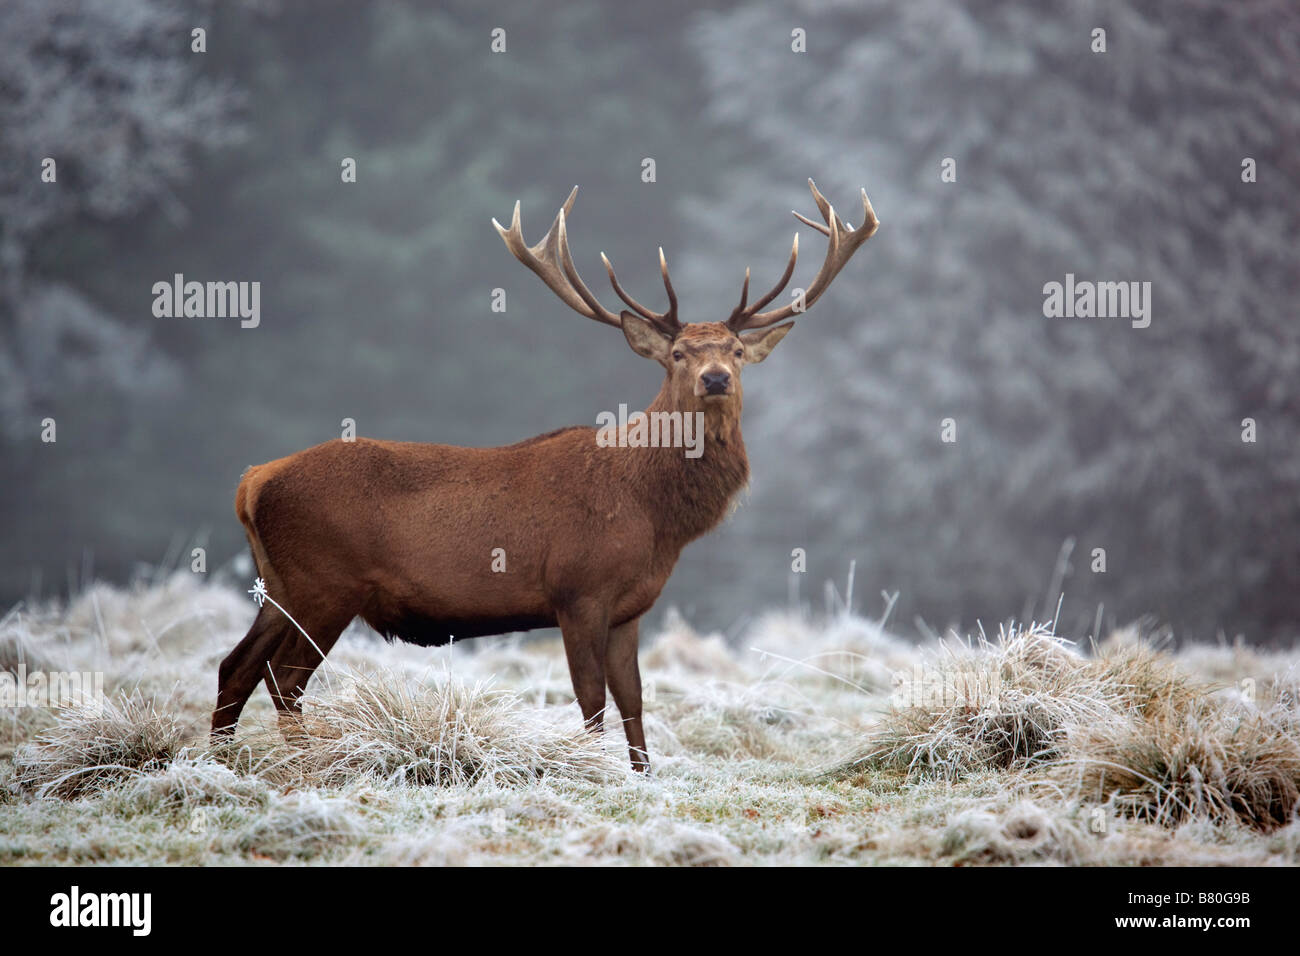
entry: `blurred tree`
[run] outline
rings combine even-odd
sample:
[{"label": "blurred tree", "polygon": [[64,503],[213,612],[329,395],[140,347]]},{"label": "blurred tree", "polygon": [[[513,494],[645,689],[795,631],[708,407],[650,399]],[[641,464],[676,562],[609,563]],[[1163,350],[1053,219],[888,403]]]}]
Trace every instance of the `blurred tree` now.
[{"label": "blurred tree", "polygon": [[[1230,5],[1193,2],[970,5],[953,1],[801,3],[792,11],[758,3],[706,17],[693,39],[708,73],[710,111],[751,143],[755,162],[695,222],[701,250],[725,242],[753,258],[779,256],[784,230],[772,209],[809,206],[795,185],[810,171],[830,198],[852,210],[856,187],[866,185],[884,225],[762,376],[765,396],[752,434],[780,432],[779,452],[755,463],[755,516],[745,530],[778,565],[792,546],[812,546],[827,577],[854,555],[866,590],[902,588],[901,614],[920,613],[935,624],[1051,612],[1057,595],[1050,584],[1061,543],[1073,537],[1076,550],[1064,583],[1068,617],[1089,632],[1099,602],[1112,620],[1153,612],[1189,635],[1211,636],[1219,628],[1265,637],[1300,623],[1300,417],[1295,388],[1300,362],[1295,243],[1300,216],[1300,68],[1300,15],[1292,4],[1255,0]],[[1044,318],[1042,288],[1071,271],[1081,279],[1150,280],[1154,320],[1143,330],[1117,320]],[[795,24],[808,30],[808,54],[791,55],[787,37]],[[950,415],[958,424],[957,444],[939,442],[939,422]],[[1259,420],[1258,444],[1241,442],[1241,419]],[[1090,52],[1094,27],[1107,29],[1107,53]],[[1107,574],[1089,571],[1095,547],[1107,550]],[[1245,156],[1258,162],[1258,183],[1240,180]],[[957,159],[957,182],[939,179],[944,157]],[[815,260],[822,249],[814,236],[803,254]]]},{"label": "blurred tree", "polygon": [[89,219],[114,220],[157,206],[173,220],[185,215],[173,189],[185,177],[193,150],[231,143],[239,131],[233,117],[236,100],[230,85],[203,77],[189,48],[197,5],[154,0],[90,3],[79,0],[12,0],[0,6],[0,430],[11,439],[30,439],[38,430],[37,412],[57,396],[104,388],[110,393],[157,394],[177,386],[177,366],[152,348],[147,332],[122,323],[113,311],[79,291],[75,278],[47,266],[52,254],[40,247],[54,230]]}]

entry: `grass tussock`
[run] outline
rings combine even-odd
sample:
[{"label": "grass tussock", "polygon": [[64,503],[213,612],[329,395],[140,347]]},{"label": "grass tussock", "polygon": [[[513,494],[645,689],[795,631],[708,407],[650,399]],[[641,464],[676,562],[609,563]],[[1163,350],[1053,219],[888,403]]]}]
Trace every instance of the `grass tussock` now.
[{"label": "grass tussock", "polygon": [[136,776],[166,768],[182,750],[189,736],[189,729],[177,716],[140,694],[121,695],[98,706],[64,710],[53,726],[39,734],[33,742],[22,746],[14,753],[12,787],[37,795],[75,798]]},{"label": "grass tussock", "polygon": [[901,770],[910,780],[931,779],[954,780],[978,770],[1020,770],[1056,759],[1070,727],[1106,716],[1110,689],[1070,646],[1039,625],[1025,630],[1001,630],[996,642],[981,639],[974,648],[948,644],[903,674],[893,692],[894,707],[883,719],[863,750],[831,772],[840,776],[871,768]]},{"label": "grass tussock", "polygon": [[1293,704],[1279,699],[1260,707],[1229,698],[1190,693],[1171,693],[1108,722],[1071,728],[1070,759],[1063,762],[1063,769],[1076,771],[1079,791],[1092,799],[1111,802],[1124,814],[1164,826],[1175,826],[1191,820],[1233,821],[1267,832],[1295,821],[1300,810],[1300,730]]},{"label": "grass tussock", "polygon": [[433,683],[420,683],[390,672],[341,679],[335,688],[321,687],[305,697],[301,763],[308,778],[321,786],[339,786],[361,778],[392,786],[471,786],[485,782],[497,786],[521,786],[549,775],[599,781],[624,772],[621,758],[579,726],[564,725],[525,704],[518,695],[481,682],[469,684],[447,673]]},{"label": "grass tussock", "polygon": [[982,641],[970,652],[935,655],[900,688],[904,705],[888,713],[861,752],[831,770],[832,778],[890,769],[910,781],[936,778],[951,782],[973,773],[990,771],[1041,772],[1083,798],[1112,806],[1121,814],[1167,827],[1197,820],[1239,824],[1267,832],[1295,821],[1300,808],[1300,724],[1290,683],[1263,706],[1220,691],[1179,671],[1172,657],[1130,642],[1113,643],[1094,658],[1084,658],[1041,626],[1000,633],[997,642]]}]

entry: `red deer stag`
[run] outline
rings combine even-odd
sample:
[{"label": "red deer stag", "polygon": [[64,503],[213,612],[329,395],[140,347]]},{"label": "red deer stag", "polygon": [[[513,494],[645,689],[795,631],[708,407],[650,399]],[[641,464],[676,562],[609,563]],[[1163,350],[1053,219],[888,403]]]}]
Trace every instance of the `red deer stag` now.
[{"label": "red deer stag", "polygon": [[769,293],[750,303],[748,270],[738,305],[726,321],[682,325],[662,249],[660,266],[669,304],[666,312],[654,312],[629,297],[602,253],[612,287],[631,311],[605,310],[577,273],[568,247],[565,224],[577,194],[575,186],[543,240],[529,248],[522,237],[518,202],[509,229],[492,220],[509,250],[571,308],[587,318],[621,329],[633,351],[664,366],[665,380],[646,412],[690,413],[704,425],[703,450],[694,458],[677,448],[599,442],[593,427],[569,427],[504,447],[478,448],[361,439],[335,440],[247,470],[236,491],[235,508],[268,593],[302,626],[310,640],[271,602],[262,607],[246,636],[222,662],[212,725],[214,740],[231,733],[258,680],[266,680],[286,734],[297,734],[301,691],[346,626],[358,615],[382,635],[422,645],[559,625],[578,704],[588,728],[601,729],[607,683],[625,726],[633,768],[648,770],[638,663],[638,619],[653,606],[685,545],[718,525],[749,478],[741,430],[741,368],[762,361],[794,325],[780,323],[816,302],[879,223],[864,190],[862,226],[848,227],[809,180],[824,225],[794,214],[829,238],[825,260],[806,291],[789,304],[763,311],[789,284],[798,256],[798,233],[782,278]]}]

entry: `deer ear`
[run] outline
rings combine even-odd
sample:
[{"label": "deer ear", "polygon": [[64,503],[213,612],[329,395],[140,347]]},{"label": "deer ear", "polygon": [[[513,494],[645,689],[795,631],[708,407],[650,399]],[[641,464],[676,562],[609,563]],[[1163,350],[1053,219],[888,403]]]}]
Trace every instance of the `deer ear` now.
[{"label": "deer ear", "polygon": [[621,312],[621,327],[630,346],[638,354],[666,365],[671,347],[671,339],[642,317],[625,310]]},{"label": "deer ear", "polygon": [[756,364],[763,361],[776,346],[794,326],[792,322],[787,324],[761,330],[756,330],[742,333],[739,337],[744,345],[746,354],[745,359],[748,364]]}]

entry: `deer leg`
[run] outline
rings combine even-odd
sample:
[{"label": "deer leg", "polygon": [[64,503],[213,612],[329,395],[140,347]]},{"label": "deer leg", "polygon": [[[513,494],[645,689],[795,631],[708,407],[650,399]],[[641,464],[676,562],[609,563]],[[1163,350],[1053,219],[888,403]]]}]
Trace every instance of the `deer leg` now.
[{"label": "deer leg", "polygon": [[233,735],[241,713],[264,671],[265,663],[287,636],[287,630],[293,627],[273,606],[266,605],[260,611],[246,635],[223,661],[219,667],[217,700],[212,717],[211,741],[215,744]]},{"label": "deer leg", "polygon": [[597,609],[588,607],[557,613],[573,687],[587,728],[598,733],[603,729],[603,714],[606,702],[605,691],[605,656],[609,633],[607,616],[603,608]]},{"label": "deer leg", "polygon": [[310,641],[290,623],[291,634],[264,665],[262,675],[277,711],[281,734],[288,742],[301,738],[303,734],[301,723],[301,697],[311,677],[335,644],[351,618],[339,615],[332,619],[319,619],[314,622],[303,621],[304,628],[311,637]]},{"label": "deer leg", "polygon": [[642,722],[642,691],[638,660],[638,631],[639,619],[633,619],[611,629],[606,654],[606,666],[608,685],[623,721],[633,769],[642,772],[649,771],[648,755]]}]

